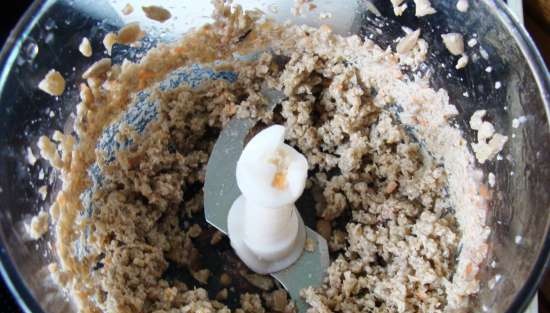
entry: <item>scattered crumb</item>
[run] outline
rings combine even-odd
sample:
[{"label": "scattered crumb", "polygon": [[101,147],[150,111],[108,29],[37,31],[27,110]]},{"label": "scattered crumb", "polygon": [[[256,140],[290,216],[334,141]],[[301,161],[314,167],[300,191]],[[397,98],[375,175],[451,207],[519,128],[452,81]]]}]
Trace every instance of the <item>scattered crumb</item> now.
[{"label": "scattered crumb", "polygon": [[421,17],[426,15],[430,15],[436,13],[436,11],[431,5],[431,4],[430,0],[414,0],[414,1],[416,8],[415,14],[417,17]]},{"label": "scattered crumb", "polygon": [[138,22],[134,22],[126,25],[118,31],[117,36],[117,43],[125,44],[127,45],[135,42],[140,39],[145,35],[142,31]]},{"label": "scattered crumb", "polygon": [[134,9],[132,5],[129,3],[128,3],[123,7],[122,12],[124,15],[128,15],[132,13],[133,13]]},{"label": "scattered crumb", "polygon": [[231,276],[226,273],[222,273],[220,276],[220,284],[224,286],[229,286],[232,282]]},{"label": "scattered crumb", "polygon": [[305,242],[304,249],[309,252],[313,252],[315,249],[316,245],[315,241],[309,238],[307,238]]},{"label": "scattered crumb", "polygon": [[462,34],[458,33],[449,33],[445,34],[442,34],[441,36],[444,44],[449,52],[454,55],[459,56],[457,55],[462,55],[464,52],[464,45],[463,38]]},{"label": "scattered crumb", "polygon": [[465,93],[464,91],[462,95],[467,98],[469,97],[469,93],[466,91]]},{"label": "scattered crumb", "polygon": [[202,269],[202,270],[195,271],[191,271],[192,277],[199,282],[204,285],[206,285],[210,276],[210,270],[206,269]]},{"label": "scattered crumb", "polygon": [[27,229],[28,232],[31,238],[34,240],[40,239],[48,230],[48,223],[49,217],[47,212],[42,211],[37,214],[38,215],[33,216]]},{"label": "scattered crumb", "polygon": [[489,66],[485,68],[485,71],[488,73],[492,72],[492,68],[493,67]]},{"label": "scattered crumb", "polygon": [[223,238],[224,234],[219,231],[216,231],[212,236],[210,242],[211,245],[215,245],[219,243]]},{"label": "scattered crumb", "polygon": [[473,38],[469,39],[471,40],[468,40],[467,45],[471,48],[475,46],[478,42],[477,39]]},{"label": "scattered crumb", "polygon": [[45,200],[47,196],[48,192],[47,186],[45,185],[41,186],[38,190],[38,194],[39,193],[43,201],[44,200]]},{"label": "scattered crumb", "polygon": [[468,0],[458,0],[456,4],[456,7],[458,11],[462,12],[466,12],[468,10],[469,6]]},{"label": "scattered crumb", "polygon": [[81,42],[78,48],[81,54],[86,57],[91,57],[93,53],[92,47],[90,42],[88,38],[87,37],[83,37]]},{"label": "scattered crumb", "polygon": [[521,243],[523,239],[522,236],[517,235],[516,237],[515,235],[515,242],[516,244],[520,244]]},{"label": "scattered crumb", "polygon": [[57,71],[52,68],[40,82],[39,81],[38,88],[41,90],[53,96],[59,96],[64,93],[65,87],[65,80],[61,74]]},{"label": "scattered crumb", "polygon": [[396,52],[400,54],[402,54],[408,52],[414,48],[417,43],[418,40],[420,35],[420,29],[418,29],[413,32],[408,33],[406,36],[399,40],[399,41],[396,47]]},{"label": "scattered crumb", "polygon": [[85,79],[101,76],[107,72],[111,69],[111,59],[109,58],[104,58],[100,60],[99,60],[93,64],[82,74],[82,78]]},{"label": "scattered crumb", "polygon": [[494,187],[496,182],[496,178],[494,174],[491,171],[488,175],[488,183],[490,187]]},{"label": "scattered crumb", "polygon": [[148,18],[162,23],[166,21],[171,18],[171,12],[166,9],[160,6],[153,5],[151,6],[143,6],[142,9],[146,16]]},{"label": "scattered crumb", "polygon": [[496,81],[495,84],[495,89],[497,90],[501,88],[502,86],[502,85],[500,81]]},{"label": "scattered crumb", "polygon": [[464,68],[468,63],[469,59],[467,55],[465,54],[463,54],[457,61],[457,63],[455,67],[457,70],[460,69]]},{"label": "scattered crumb", "polygon": [[26,159],[28,163],[32,166],[36,164],[37,158],[34,154],[31,148],[29,147],[27,147],[26,152]]},{"label": "scattered crumb", "polygon": [[106,34],[102,42],[106,50],[108,55],[111,55],[112,48],[117,42],[117,37],[116,33],[112,32],[110,32]]},{"label": "scattered crumb", "polygon": [[254,273],[248,273],[244,271],[243,271],[239,274],[244,278],[251,284],[256,287],[262,290],[267,291],[271,289],[274,285],[273,281],[269,276],[261,275]]},{"label": "scattered crumb", "polygon": [[215,297],[215,299],[219,301],[223,301],[227,300],[228,296],[228,292],[227,288],[224,288],[218,292]]},{"label": "scattered crumb", "polygon": [[188,230],[188,235],[192,238],[197,238],[202,232],[202,228],[197,224],[193,224]]}]

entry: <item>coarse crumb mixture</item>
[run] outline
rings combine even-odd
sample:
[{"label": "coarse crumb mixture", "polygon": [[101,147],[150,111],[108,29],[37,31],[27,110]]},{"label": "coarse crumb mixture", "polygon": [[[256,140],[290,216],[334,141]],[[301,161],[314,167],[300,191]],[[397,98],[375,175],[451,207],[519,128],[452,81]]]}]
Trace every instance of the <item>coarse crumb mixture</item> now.
[{"label": "coarse crumb mixture", "polygon": [[[199,257],[196,240],[204,233],[199,225],[182,229],[179,225],[202,213],[202,187],[206,163],[217,134],[231,117],[251,116],[267,123],[285,123],[288,142],[307,157],[311,170],[307,186],[316,201],[317,229],[328,240],[333,258],[323,285],[307,288],[302,293],[314,312],[440,312],[467,308],[470,296],[478,291],[477,271],[487,252],[486,203],[480,174],[459,130],[451,126],[447,120],[457,113],[444,90],[431,90],[426,79],[406,80],[399,67],[400,56],[356,36],[344,37],[333,35],[329,27],[312,28],[304,26],[281,25],[261,20],[258,12],[244,12],[237,6],[225,6],[222,1],[215,1],[214,22],[188,34],[179,42],[154,48],[137,64],[127,61],[111,67],[111,59],[100,60],[101,70],[87,70],[72,135],[56,132],[52,139],[40,138],[41,155],[59,170],[63,184],[50,211],[55,227],[55,249],[60,262],[50,266],[53,275],[69,292],[81,312],[228,312],[226,287],[214,295],[163,276],[170,265],[189,272],[200,284],[216,279],[230,290],[231,276],[211,277],[210,271],[196,262]],[[134,101],[137,91],[147,89],[158,104],[158,118],[141,134],[123,125],[117,138],[118,143],[135,142],[132,148],[119,150],[111,161],[96,145],[100,136]],[[242,276],[264,293],[242,293],[238,312],[293,312],[294,307],[283,290],[273,290],[272,280],[244,272]],[[214,79],[195,89],[184,85],[163,91],[155,84],[175,69],[198,62],[239,74],[235,83]],[[264,82],[283,91],[287,97],[273,113],[267,112],[260,90]],[[90,193],[93,212],[85,212],[81,198],[92,183],[87,170],[96,163],[103,173],[102,183]],[[235,51],[244,54],[261,49],[269,44],[269,48],[253,61],[239,61],[229,58]],[[218,245],[221,235],[216,232],[208,241]],[[414,1],[429,7],[429,1]],[[226,61],[213,66],[215,59]]]}]

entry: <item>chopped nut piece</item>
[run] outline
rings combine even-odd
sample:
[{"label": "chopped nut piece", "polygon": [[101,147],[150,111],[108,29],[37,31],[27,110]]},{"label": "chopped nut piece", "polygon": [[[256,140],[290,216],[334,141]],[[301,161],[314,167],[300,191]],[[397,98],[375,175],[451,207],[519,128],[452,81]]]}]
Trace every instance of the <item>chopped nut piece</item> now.
[{"label": "chopped nut piece", "polygon": [[37,158],[34,154],[31,148],[29,147],[27,147],[26,152],[27,150],[26,159],[27,161],[31,166],[35,164],[37,160]]},{"label": "chopped nut piece", "polygon": [[29,234],[32,239],[36,240],[42,237],[48,230],[48,221],[49,217],[47,212],[41,211],[41,212],[32,218],[27,230]]},{"label": "chopped nut piece", "polygon": [[278,312],[283,312],[288,304],[287,293],[285,290],[279,289],[274,291],[273,290],[272,297],[273,305],[272,309]]},{"label": "chopped nut piece", "polygon": [[81,42],[78,48],[82,55],[86,57],[91,57],[93,53],[92,47],[90,42],[88,38],[84,37]]},{"label": "chopped nut piece", "polygon": [[99,76],[109,71],[111,67],[111,59],[109,58],[104,58],[92,64],[84,73],[83,72],[82,78],[86,79]]},{"label": "chopped nut piece", "polygon": [[47,196],[48,190],[46,185],[43,185],[45,186],[41,186],[38,190],[38,194],[39,193],[43,201],[44,200],[45,200]]},{"label": "chopped nut piece", "polygon": [[211,245],[215,245],[219,243],[223,238],[224,234],[219,231],[216,231],[212,236],[210,243]]},{"label": "chopped nut piece", "polygon": [[154,5],[150,6],[143,6],[142,9],[148,18],[162,23],[171,18],[171,12],[166,9],[160,6],[157,6]]},{"label": "chopped nut piece", "polygon": [[38,87],[41,90],[53,96],[59,96],[64,93],[65,87],[65,81],[62,75],[58,71],[51,69],[41,81],[39,82]]},{"label": "chopped nut piece", "polygon": [[470,126],[473,130],[478,130],[480,129],[483,122],[483,118],[486,114],[486,110],[476,110],[472,115],[469,122]]},{"label": "chopped nut piece", "polygon": [[221,285],[225,286],[229,286],[232,282],[231,276],[226,273],[222,273],[220,276],[220,281]]},{"label": "chopped nut piece", "polygon": [[481,164],[485,163],[485,161],[493,159],[502,149],[504,145],[507,141],[509,137],[496,133],[486,144],[485,142],[477,143],[472,143],[472,147],[476,155],[476,157]]},{"label": "chopped nut piece", "polygon": [[449,52],[454,55],[460,55],[464,53],[464,45],[463,38],[462,34],[456,33],[450,33],[446,34],[442,34],[441,36],[444,44]]},{"label": "chopped nut piece", "polygon": [[316,242],[313,240],[309,238],[307,238],[305,242],[304,249],[309,252],[313,252],[314,251],[316,246]]},{"label": "chopped nut piece", "polygon": [[110,32],[106,34],[103,40],[103,44],[109,56],[110,54],[111,56],[112,48],[117,42],[117,36],[114,32]]},{"label": "chopped nut piece", "polygon": [[123,7],[122,12],[124,15],[128,15],[132,13],[133,13],[134,9],[132,5],[129,3],[128,3]]},{"label": "chopped nut piece", "polygon": [[456,70],[464,68],[468,63],[469,59],[467,55],[465,54],[463,54],[458,60],[456,65],[455,66]]},{"label": "chopped nut piece", "polygon": [[402,3],[405,1],[403,0],[391,0],[391,1],[393,8],[394,14],[397,16],[401,16],[403,13],[408,7],[407,3]]},{"label": "chopped nut piece", "polygon": [[320,219],[317,221],[316,228],[317,232],[328,241],[330,239],[332,231],[332,227],[330,222],[326,220],[322,219]]},{"label": "chopped nut piece", "polygon": [[430,15],[436,13],[436,11],[431,5],[431,4],[430,0],[414,0],[414,1],[416,8],[415,14],[417,17],[421,17],[426,15]]},{"label": "chopped nut piece", "polygon": [[207,269],[201,269],[203,270],[196,271],[192,271],[191,273],[193,278],[202,284],[205,285],[208,283],[208,280],[210,276],[210,271]]},{"label": "chopped nut piece", "polygon": [[135,22],[134,23],[130,23],[125,26],[118,31],[117,36],[117,43],[126,44],[130,44],[135,42],[143,37],[143,33],[140,27],[139,23]]},{"label": "chopped nut piece", "polygon": [[400,40],[396,47],[396,52],[400,54],[402,54],[408,52],[413,49],[415,45],[416,45],[420,35],[420,29],[416,29],[418,30],[409,33],[404,37]]},{"label": "chopped nut piece", "polygon": [[219,301],[223,301],[227,300],[228,296],[228,292],[227,288],[224,288],[218,292],[215,297],[215,299]]},{"label": "chopped nut piece", "polygon": [[188,234],[191,238],[195,238],[199,236],[201,234],[202,230],[202,228],[197,224],[193,224],[188,230]]},{"label": "chopped nut piece", "polygon": [[244,278],[251,284],[256,287],[262,290],[267,291],[273,288],[273,280],[268,276],[261,275],[254,273],[249,273],[245,271],[240,271],[240,275]]},{"label": "chopped nut piece", "polygon": [[383,191],[387,194],[390,194],[394,192],[398,186],[398,183],[395,181],[390,181],[386,186],[385,190]]}]

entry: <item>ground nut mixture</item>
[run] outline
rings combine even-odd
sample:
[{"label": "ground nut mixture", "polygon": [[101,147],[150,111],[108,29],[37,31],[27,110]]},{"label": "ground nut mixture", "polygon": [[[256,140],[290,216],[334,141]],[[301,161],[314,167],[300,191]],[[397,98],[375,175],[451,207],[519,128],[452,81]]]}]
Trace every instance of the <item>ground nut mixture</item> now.
[{"label": "ground nut mixture", "polygon": [[[219,132],[231,118],[249,116],[267,123],[285,124],[288,142],[306,156],[311,167],[306,191],[314,197],[318,231],[329,241],[332,259],[324,284],[307,288],[302,294],[314,312],[444,312],[466,308],[479,287],[476,275],[486,253],[486,196],[473,159],[459,130],[450,126],[448,119],[457,113],[444,90],[432,90],[425,79],[406,80],[398,65],[408,52],[426,49],[416,33],[400,56],[356,36],[342,37],[332,34],[330,27],[285,26],[261,20],[259,12],[243,12],[238,6],[230,7],[216,0],[215,22],[188,34],[179,43],[155,47],[137,64],[127,61],[115,66],[106,58],[86,72],[73,135],[56,132],[52,139],[40,138],[41,155],[59,170],[63,184],[49,213],[54,223],[59,264],[50,266],[57,281],[69,291],[81,312],[228,312],[230,307],[238,312],[295,312],[288,295],[267,277],[251,274],[236,261],[237,274],[205,267],[205,260],[228,243],[220,234],[207,227],[202,216],[202,191],[206,162]],[[214,78],[195,85],[179,83],[166,87],[165,77],[198,63],[214,72]],[[261,91],[263,83],[283,91],[287,98],[272,112],[268,112]],[[145,124],[142,115],[131,115],[144,109],[156,118]],[[260,51],[259,55],[236,59],[231,56]],[[190,279],[179,280],[172,273],[182,273]],[[230,251],[216,254],[232,259]],[[241,303],[231,303],[229,298],[239,298]],[[108,143],[119,148],[110,150]]]}]

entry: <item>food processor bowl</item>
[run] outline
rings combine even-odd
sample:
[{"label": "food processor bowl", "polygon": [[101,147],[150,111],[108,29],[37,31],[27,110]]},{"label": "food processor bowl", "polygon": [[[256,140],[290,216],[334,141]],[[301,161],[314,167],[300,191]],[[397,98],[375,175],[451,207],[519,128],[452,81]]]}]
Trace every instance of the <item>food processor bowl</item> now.
[{"label": "food processor bowl", "polygon": [[[328,23],[340,34],[354,34],[371,39],[383,47],[395,47],[395,38],[404,35],[402,27],[421,29],[423,38],[429,43],[428,59],[420,70],[431,75],[430,82],[434,89],[444,88],[448,91],[451,103],[457,106],[459,113],[454,122],[464,131],[465,138],[470,141],[475,137],[468,125],[469,118],[477,109],[486,109],[497,131],[510,139],[497,159],[481,166],[486,176],[490,172],[496,176],[487,222],[490,227],[489,253],[480,277],[482,283],[472,311],[481,312],[521,312],[529,302],[548,263],[550,248],[548,205],[550,197],[547,186],[550,181],[550,132],[549,122],[550,80],[548,72],[531,39],[503,2],[495,0],[470,1],[470,8],[465,14],[455,9],[455,1],[431,0],[437,14],[416,18],[411,0],[403,16],[395,17],[390,1],[345,0],[316,0],[317,9],[300,18],[289,15],[293,0],[275,1],[235,1],[247,8],[258,7],[269,16],[281,21],[286,19],[315,26]],[[54,172],[42,159],[31,165],[28,160],[29,150],[38,155],[36,143],[40,135],[51,135],[54,129],[69,130],[78,98],[78,87],[82,72],[96,60],[104,56],[103,36],[109,31],[118,29],[127,22],[139,21],[148,33],[141,48],[113,47],[113,61],[119,64],[124,57],[135,61],[150,47],[162,42],[174,40],[183,33],[210,20],[207,15],[213,6],[206,1],[154,1],[172,11],[172,19],[163,24],[146,19],[140,8],[146,1],[129,1],[137,12],[125,17],[120,11],[127,1],[87,0],[50,0],[35,2],[22,18],[6,43],[1,53],[0,100],[0,188],[0,272],[25,312],[74,312],[74,306],[49,278],[47,265],[55,260],[52,233],[37,241],[30,240],[24,226],[32,215],[49,208],[59,184]],[[471,60],[465,69],[455,70],[456,57],[450,56],[439,36],[449,32],[461,32],[471,44],[465,48]],[[38,83],[52,67],[61,72],[67,81],[66,92],[60,97],[51,97],[37,88]],[[83,58],[77,48],[83,36],[89,37],[95,52],[92,58]],[[37,190],[42,185],[49,185],[48,196],[43,200]],[[319,19],[320,12],[329,12],[333,15],[327,19]],[[405,74],[414,75],[410,69],[404,68]]]}]

